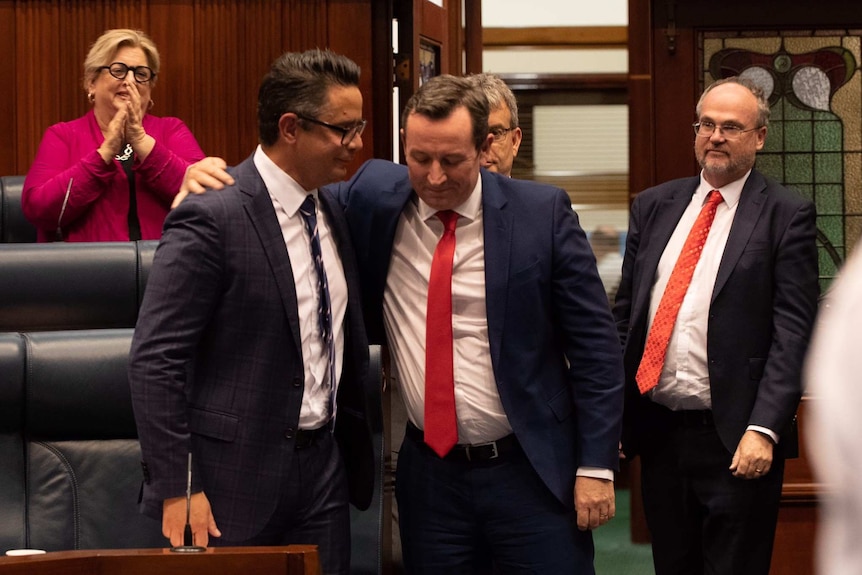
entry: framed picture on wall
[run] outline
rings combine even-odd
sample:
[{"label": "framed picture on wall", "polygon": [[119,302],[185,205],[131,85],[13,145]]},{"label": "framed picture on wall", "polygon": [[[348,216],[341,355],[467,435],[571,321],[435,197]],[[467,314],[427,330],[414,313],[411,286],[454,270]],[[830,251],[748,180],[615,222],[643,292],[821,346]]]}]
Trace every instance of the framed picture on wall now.
[{"label": "framed picture on wall", "polygon": [[420,86],[433,77],[439,75],[440,71],[440,46],[431,42],[424,38],[420,38],[420,60],[419,83]]}]

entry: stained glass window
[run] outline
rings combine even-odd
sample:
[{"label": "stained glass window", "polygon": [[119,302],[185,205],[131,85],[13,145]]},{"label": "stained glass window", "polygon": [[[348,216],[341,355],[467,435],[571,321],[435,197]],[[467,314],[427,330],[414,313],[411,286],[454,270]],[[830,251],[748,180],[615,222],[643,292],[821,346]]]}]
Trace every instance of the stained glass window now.
[{"label": "stained glass window", "polygon": [[862,30],[808,31],[768,32],[709,31],[700,34],[701,72],[704,86],[718,79],[735,75],[747,77],[763,88],[770,101],[771,115],[766,144],[757,157],[757,169],[814,201],[817,209],[818,247],[820,254],[821,289],[826,289],[843,261],[862,235],[862,75],[859,70],[862,60]]}]

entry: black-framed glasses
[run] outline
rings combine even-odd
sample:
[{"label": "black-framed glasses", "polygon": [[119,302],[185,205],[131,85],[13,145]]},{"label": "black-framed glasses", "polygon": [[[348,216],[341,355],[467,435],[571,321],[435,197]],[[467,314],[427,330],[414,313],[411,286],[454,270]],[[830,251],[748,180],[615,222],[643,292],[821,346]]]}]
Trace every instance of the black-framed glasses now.
[{"label": "black-framed glasses", "polygon": [[129,66],[121,62],[114,62],[109,65],[97,68],[98,71],[104,70],[108,70],[111,76],[117,79],[122,80],[126,78],[129,71],[132,71],[135,81],[139,83],[146,83],[151,81],[156,75],[150,67],[146,66]]},{"label": "black-framed glasses", "polygon": [[506,137],[508,133],[516,129],[516,127],[511,127],[509,128],[494,128],[489,131],[493,138],[493,142],[496,143],[502,141]]},{"label": "black-framed glasses", "polygon": [[360,120],[355,124],[349,127],[340,126],[331,124],[293,112],[297,117],[305,121],[325,127],[341,135],[341,142],[342,146],[347,146],[358,136],[362,134],[367,124],[367,120]]},{"label": "black-framed glasses", "polygon": [[726,140],[735,140],[741,137],[745,133],[760,129],[763,126],[759,126],[748,129],[743,129],[742,127],[730,124],[718,126],[713,122],[705,121],[701,121],[692,124],[695,134],[702,137],[711,137],[717,128]]}]

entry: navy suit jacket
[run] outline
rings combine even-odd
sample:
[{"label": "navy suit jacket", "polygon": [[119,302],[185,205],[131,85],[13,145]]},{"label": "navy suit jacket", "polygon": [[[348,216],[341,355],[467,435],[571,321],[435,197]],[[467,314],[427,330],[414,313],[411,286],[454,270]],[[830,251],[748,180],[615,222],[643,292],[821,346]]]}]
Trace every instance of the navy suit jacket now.
[{"label": "navy suit jacket", "polygon": [[[789,427],[801,396],[801,370],[816,311],[818,292],[818,264],[814,204],[753,170],[745,183],[721,261],[711,299],[708,324],[707,348],[713,417],[724,446],[732,455],[748,425],[760,425],[778,433],[785,439],[792,440]],[[650,401],[640,396],[635,380],[646,339],[651,293],[661,255],[699,183],[699,176],[671,181],[639,193],[632,204],[622,278],[613,310],[625,349],[626,405],[623,448],[628,456],[649,448],[650,441],[658,441],[663,430],[651,413]]]},{"label": "navy suit jacket", "polygon": [[[264,184],[250,157],[232,171],[237,184],[217,193],[189,196],[166,220],[164,234],[156,252],[133,341],[129,371],[132,395],[145,472],[142,511],[159,518],[164,499],[185,494],[187,454],[193,452],[195,491],[203,489],[211,502],[215,519],[227,540],[244,540],[258,533],[272,514],[291,463],[304,386],[304,375],[295,287],[291,265],[277,217]],[[351,501],[362,509],[370,504],[374,475],[370,420],[380,407],[367,405],[368,346],[362,318],[356,264],[342,210],[327,191],[320,190],[320,207],[328,217],[343,265],[349,294],[342,379],[339,386],[336,432],[348,470]]]},{"label": "navy suit jacket", "polygon": [[[576,467],[587,465],[617,470],[623,384],[621,355],[605,293],[599,278],[591,249],[564,190],[534,183],[514,180],[482,170],[486,302],[492,366],[501,400],[513,430],[536,471],[553,494],[568,508],[572,508]],[[372,159],[348,182],[337,187],[337,196],[344,205],[359,264],[369,337],[374,343],[384,341],[382,314],[383,294],[397,224],[406,203],[415,197],[405,166]]]}]

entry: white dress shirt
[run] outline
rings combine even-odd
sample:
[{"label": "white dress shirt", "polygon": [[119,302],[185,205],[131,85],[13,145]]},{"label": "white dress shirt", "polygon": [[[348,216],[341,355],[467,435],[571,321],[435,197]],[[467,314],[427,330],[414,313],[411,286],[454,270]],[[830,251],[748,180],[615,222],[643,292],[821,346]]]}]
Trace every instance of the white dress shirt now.
[{"label": "white dress shirt", "polygon": [[[707,331],[710,305],[716,277],[745,180],[746,176],[718,190],[724,199],[717,207],[714,219],[678,315],[667,349],[664,366],[657,386],[649,395],[652,400],[674,410],[702,410],[711,408],[707,350]],[[714,188],[702,178],[700,183],[664,250],[658,266],[650,302],[649,322],[651,326],[672,271],[690,231],[706,200],[708,193]]]},{"label": "white dress shirt", "polygon": [[343,363],[344,337],[343,325],[347,306],[347,286],[343,268],[326,215],[319,208],[316,190],[305,190],[290,176],[275,164],[259,146],[254,155],[254,163],[269,192],[287,248],[296,289],[305,380],[299,423],[300,429],[316,429],[329,422],[329,384],[328,353],[321,336],[317,313],[319,296],[317,276],[311,253],[310,238],[299,210],[307,195],[312,194],[318,207],[317,212],[318,232],[331,300],[333,340],[335,346],[336,380],[340,380]]},{"label": "white dress shirt", "polygon": [[[480,178],[468,200],[454,210],[459,214],[452,276],[453,350],[454,385],[459,443],[476,444],[500,439],[512,432],[498,393],[490,357],[485,291],[484,241]],[[408,203],[398,221],[384,296],[384,321],[393,360],[400,381],[409,419],[420,429],[424,429],[424,392],[426,321],[428,283],[434,251],[443,231],[443,225],[433,209],[418,199]]]},{"label": "white dress shirt", "polygon": [[[481,177],[468,199],[454,210],[458,213],[452,283],[453,347],[454,386],[459,444],[477,444],[497,440],[513,432],[501,402],[492,366],[487,320],[485,282],[485,265]],[[425,352],[428,284],[434,251],[445,229],[435,210],[417,198],[409,202],[400,216],[396,231],[384,295],[384,322],[393,362],[410,421],[420,429],[424,429]],[[612,480],[613,470],[587,467],[577,469],[577,475]]]}]

